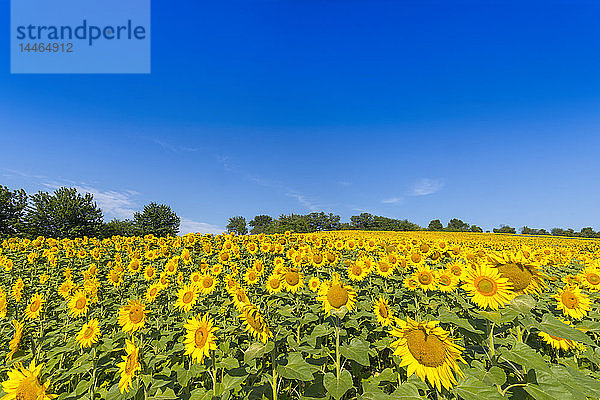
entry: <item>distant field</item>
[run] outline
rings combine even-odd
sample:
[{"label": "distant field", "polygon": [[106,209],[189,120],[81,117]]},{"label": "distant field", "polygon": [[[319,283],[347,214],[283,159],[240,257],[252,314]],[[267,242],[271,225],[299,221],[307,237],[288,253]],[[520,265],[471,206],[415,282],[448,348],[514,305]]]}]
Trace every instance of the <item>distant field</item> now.
[{"label": "distant field", "polygon": [[83,399],[210,399],[214,396],[221,399],[499,399],[600,399],[600,241],[530,236],[459,233],[342,231],[310,234],[233,236],[189,235],[172,238],[141,237],[63,240],[39,238],[33,241],[13,238],[4,240],[0,249],[0,379],[6,399]]}]

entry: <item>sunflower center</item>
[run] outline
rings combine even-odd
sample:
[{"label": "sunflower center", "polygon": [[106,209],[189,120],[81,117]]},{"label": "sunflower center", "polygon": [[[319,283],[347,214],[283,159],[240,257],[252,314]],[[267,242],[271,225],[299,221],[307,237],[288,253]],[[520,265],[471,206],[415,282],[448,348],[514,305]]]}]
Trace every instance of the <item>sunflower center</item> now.
[{"label": "sunflower center", "polygon": [[280,284],[280,283],[279,279],[275,278],[272,278],[270,281],[270,286],[274,289],[275,289],[279,288]]},{"label": "sunflower center", "polygon": [[135,324],[136,324],[142,321],[144,314],[140,307],[136,306],[135,306],[130,309],[129,314],[130,321]]},{"label": "sunflower center", "polygon": [[530,285],[532,278],[532,274],[527,268],[523,268],[513,263],[498,265],[498,270],[500,274],[509,279],[513,286],[514,291],[522,291]]},{"label": "sunflower center", "polygon": [[78,298],[75,304],[75,308],[80,310],[84,309],[86,304],[86,299],[83,297],[79,297],[81,298]]},{"label": "sunflower center", "polygon": [[196,347],[201,348],[203,348],[208,338],[208,333],[206,327],[202,326],[196,330],[195,335],[195,341]]},{"label": "sunflower center", "polygon": [[208,276],[204,278],[202,282],[204,288],[210,288],[213,284],[213,278],[210,276]]},{"label": "sunflower center", "polygon": [[248,277],[249,281],[253,281],[256,280],[257,277],[256,272],[252,271],[250,271],[248,275]]},{"label": "sunflower center", "polygon": [[327,293],[327,299],[331,306],[337,309],[347,304],[348,300],[348,290],[342,287],[341,283],[337,283],[330,288]]},{"label": "sunflower center", "polygon": [[579,302],[577,298],[572,292],[568,291],[564,291],[561,296],[562,303],[568,308],[571,309],[576,308]]},{"label": "sunflower center", "polygon": [[600,284],[600,277],[598,274],[594,273],[591,273],[587,274],[586,278],[590,284],[595,285],[596,285]]},{"label": "sunflower center", "polygon": [[485,296],[494,296],[497,292],[497,284],[491,279],[487,277],[478,277],[474,285],[479,293]]},{"label": "sunflower center", "polygon": [[356,276],[360,276],[362,273],[362,268],[360,266],[356,265],[354,265],[352,271],[352,273]]},{"label": "sunflower center", "polygon": [[286,272],[285,277],[287,284],[291,286],[296,286],[299,282],[299,276],[298,272],[291,271],[287,271],[289,272]]},{"label": "sunflower center", "polygon": [[411,256],[411,261],[415,263],[417,263],[421,261],[421,255],[417,253],[412,253]]},{"label": "sunflower center", "polygon": [[444,343],[435,335],[427,335],[422,329],[418,329],[408,332],[406,335],[408,349],[415,359],[422,365],[435,368],[443,365],[446,357],[446,352]]},{"label": "sunflower center", "polygon": [[125,372],[126,374],[130,374],[133,370],[135,367],[137,363],[137,355],[134,351],[133,353],[128,355],[125,368]]},{"label": "sunflower center", "polygon": [[259,320],[254,318],[252,314],[247,312],[246,319],[249,325],[253,328],[258,331],[261,331],[263,326],[262,322]]},{"label": "sunflower center", "polygon": [[31,305],[30,307],[30,311],[35,313],[36,312],[40,309],[41,305],[41,304],[40,300],[36,299]]},{"label": "sunflower center", "polygon": [[313,256],[313,261],[318,264],[320,264],[321,263],[323,259],[322,255],[318,254]]},{"label": "sunflower center", "polygon": [[190,303],[192,301],[193,297],[193,293],[189,291],[185,293],[183,297],[183,302],[186,304]]},{"label": "sunflower center", "polygon": [[462,271],[462,268],[459,266],[454,266],[451,268],[451,272],[456,276],[460,276]]},{"label": "sunflower center", "polygon": [[38,381],[36,377],[32,376],[22,380],[16,390],[16,400],[36,400],[43,391],[42,387]]},{"label": "sunflower center", "polygon": [[89,339],[93,336],[94,330],[91,326],[88,326],[86,330],[83,335],[84,339]]},{"label": "sunflower center", "polygon": [[420,245],[419,248],[421,252],[425,253],[429,252],[430,248],[428,244],[424,243]]},{"label": "sunflower center", "polygon": [[389,314],[388,315],[388,310],[386,305],[384,304],[380,304],[379,307],[379,311],[380,315],[384,318],[387,318]]},{"label": "sunflower center", "polygon": [[432,277],[430,273],[428,272],[424,272],[419,275],[418,279],[421,284],[426,285],[430,284],[432,281]]}]

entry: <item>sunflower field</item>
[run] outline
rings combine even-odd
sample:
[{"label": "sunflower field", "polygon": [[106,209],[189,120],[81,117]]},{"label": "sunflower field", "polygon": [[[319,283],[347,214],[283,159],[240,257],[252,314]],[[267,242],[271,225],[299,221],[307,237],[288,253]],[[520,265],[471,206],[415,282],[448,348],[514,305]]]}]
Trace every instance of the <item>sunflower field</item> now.
[{"label": "sunflower field", "polygon": [[243,236],[190,234],[179,237],[114,237],[110,239],[5,239],[0,246],[0,399],[34,400],[53,399],[400,399],[493,399],[583,400],[600,398],[600,241],[542,237],[464,233],[343,231],[308,234],[254,235]]}]

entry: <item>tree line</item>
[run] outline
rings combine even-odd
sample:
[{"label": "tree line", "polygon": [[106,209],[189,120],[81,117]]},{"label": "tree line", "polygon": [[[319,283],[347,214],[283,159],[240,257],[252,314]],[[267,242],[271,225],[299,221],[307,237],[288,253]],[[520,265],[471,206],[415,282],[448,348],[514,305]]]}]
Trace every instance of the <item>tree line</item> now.
[{"label": "tree line", "polygon": [[[432,220],[426,228],[405,219],[402,220],[364,213],[350,217],[350,222],[340,222],[340,216],[331,213],[327,214],[323,212],[314,212],[304,215],[298,214],[282,215],[277,219],[267,215],[258,215],[248,222],[244,216],[237,216],[229,218],[226,228],[228,232],[240,235],[247,234],[266,234],[290,232],[305,233],[320,231],[345,230],[372,230],[395,231],[415,231],[419,230],[457,232],[485,232],[481,227],[469,224],[457,218],[451,218],[445,227],[439,219]],[[535,229],[525,226],[520,229],[520,234],[525,234],[596,238],[600,237],[600,232],[596,232],[590,227],[583,228],[580,232],[576,232],[572,229],[553,228],[550,233],[543,229]],[[518,229],[505,225],[493,229],[493,233],[503,233],[516,234]]]},{"label": "tree line", "polygon": [[73,238],[86,236],[90,237],[107,238],[117,235],[128,236],[152,234],[156,236],[176,235],[179,231],[180,219],[169,206],[152,202],[144,207],[141,212],[135,212],[132,220],[126,219],[122,220],[116,219],[104,223],[102,210],[96,204],[91,193],[81,194],[74,188],[62,187],[51,193],[41,191],[30,196],[22,189],[12,191],[7,187],[0,185],[0,237],[14,236],[32,238],[40,236],[58,238]]}]

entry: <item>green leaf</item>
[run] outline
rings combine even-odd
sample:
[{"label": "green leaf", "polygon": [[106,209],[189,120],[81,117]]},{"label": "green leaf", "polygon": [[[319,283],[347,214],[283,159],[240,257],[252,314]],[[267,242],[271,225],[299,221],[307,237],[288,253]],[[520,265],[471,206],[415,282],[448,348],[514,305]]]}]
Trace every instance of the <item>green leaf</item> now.
[{"label": "green leaf", "polygon": [[591,378],[583,373],[570,367],[558,365],[560,366],[552,366],[551,369],[553,375],[557,379],[573,394],[580,394],[584,397],[600,398],[600,382],[596,379]]},{"label": "green leaf", "polygon": [[293,352],[281,357],[277,361],[277,365],[276,369],[278,374],[284,378],[305,381],[310,381],[314,379],[313,373],[319,368],[306,362],[300,353]]},{"label": "green leaf", "polygon": [[480,330],[476,329],[470,324],[468,320],[461,318],[453,312],[450,312],[443,307],[438,310],[438,315],[437,319],[438,319],[443,323],[449,323],[457,326],[471,332],[478,334],[484,333]]},{"label": "green leaf", "polygon": [[502,399],[504,398],[499,392],[496,386],[492,386],[488,385],[474,377],[469,377],[460,381],[458,385],[453,388],[452,392],[464,400],[478,400],[482,399],[491,400]]},{"label": "green leaf", "polygon": [[410,382],[404,382],[394,391],[390,397],[390,400],[421,400],[427,399],[419,394],[418,387],[414,384]]},{"label": "green leaf", "polygon": [[163,391],[162,392],[160,388],[152,398],[158,400],[174,400],[178,399],[178,397],[174,392],[172,388],[167,388]]},{"label": "green leaf", "polygon": [[204,388],[198,388],[191,391],[189,400],[212,400],[213,395],[211,391],[209,391]]},{"label": "green leaf", "polygon": [[248,375],[243,368],[239,368],[224,375],[222,384],[225,391],[234,390],[240,387],[246,379],[247,379]]},{"label": "green leaf", "polygon": [[341,355],[348,359],[355,361],[360,364],[364,366],[370,366],[369,353],[369,343],[357,338],[353,338],[349,345],[341,346],[340,351]]},{"label": "green leaf", "polygon": [[75,389],[75,393],[78,397],[80,396],[89,389],[91,382],[90,380],[81,380],[77,385]]},{"label": "green leaf", "polygon": [[525,386],[525,390],[537,400],[585,400],[586,396],[572,392],[566,387],[559,382],[553,374],[547,373],[540,371],[536,371],[536,375],[538,384],[537,385],[530,383]]},{"label": "green leaf", "polygon": [[530,369],[538,370],[550,373],[550,369],[548,365],[544,360],[540,354],[526,344],[517,342],[512,349],[502,349],[502,356],[508,360],[516,363],[524,367],[529,370]]},{"label": "green leaf", "polygon": [[263,356],[265,352],[265,346],[263,343],[259,342],[253,342],[244,353],[244,363],[248,363],[252,360]]},{"label": "green leaf", "polygon": [[588,335],[562,322],[551,314],[547,313],[542,316],[542,322],[540,323],[538,328],[542,331],[554,336],[583,343],[591,346],[595,345]]},{"label": "green leaf", "polygon": [[527,294],[523,294],[516,297],[510,302],[509,307],[522,314],[525,314],[535,307],[537,301],[533,297]]},{"label": "green leaf", "polygon": [[323,382],[326,390],[334,399],[339,400],[347,391],[353,387],[352,376],[348,370],[341,370],[340,377],[339,381],[333,373],[329,372],[324,375]]}]

